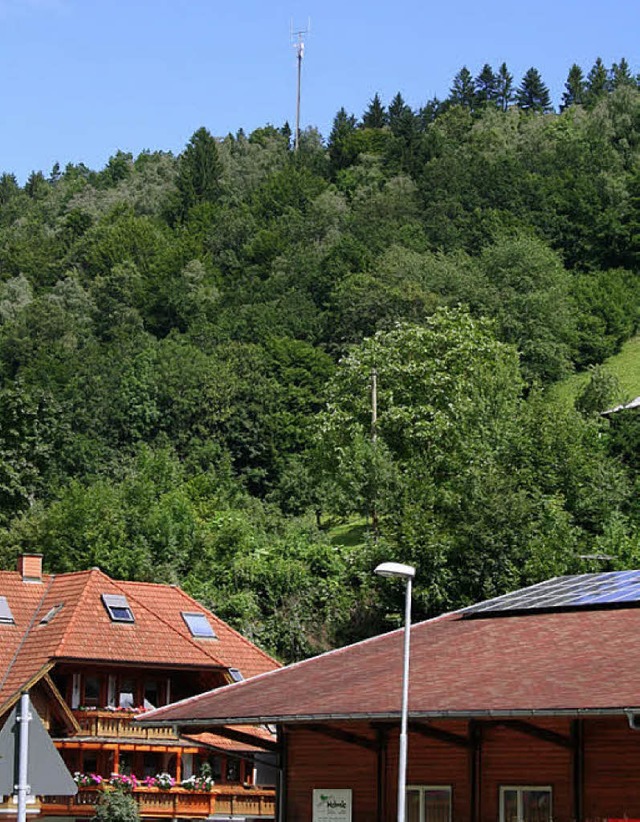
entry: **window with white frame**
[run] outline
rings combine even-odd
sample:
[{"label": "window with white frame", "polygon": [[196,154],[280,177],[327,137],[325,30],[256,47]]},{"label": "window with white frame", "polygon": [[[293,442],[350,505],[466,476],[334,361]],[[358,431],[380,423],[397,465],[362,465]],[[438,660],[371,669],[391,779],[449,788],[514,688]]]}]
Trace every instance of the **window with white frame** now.
[{"label": "window with white frame", "polygon": [[500,822],[552,822],[552,790],[550,786],[500,786]]},{"label": "window with white frame", "polygon": [[452,804],[452,793],[451,786],[411,785],[406,787],[406,822],[451,822]]}]

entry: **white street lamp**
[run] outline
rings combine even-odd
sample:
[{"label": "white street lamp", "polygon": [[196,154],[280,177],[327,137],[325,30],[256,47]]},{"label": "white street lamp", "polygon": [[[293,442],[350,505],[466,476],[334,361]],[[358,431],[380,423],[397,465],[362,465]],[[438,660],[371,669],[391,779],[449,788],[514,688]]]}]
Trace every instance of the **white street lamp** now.
[{"label": "white street lamp", "polygon": [[376,566],[374,573],[384,577],[397,577],[402,578],[406,581],[404,636],[402,689],[401,724],[399,743],[398,787],[397,812],[397,822],[405,822],[406,790],[407,740],[409,667],[412,581],[415,575],[415,568],[411,566],[393,562],[386,562]]}]

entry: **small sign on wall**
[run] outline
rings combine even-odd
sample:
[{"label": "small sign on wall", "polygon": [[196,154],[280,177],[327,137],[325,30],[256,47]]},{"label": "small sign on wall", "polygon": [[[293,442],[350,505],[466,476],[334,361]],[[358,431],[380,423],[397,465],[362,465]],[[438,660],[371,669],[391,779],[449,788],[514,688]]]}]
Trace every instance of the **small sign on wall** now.
[{"label": "small sign on wall", "polygon": [[352,818],[352,789],[313,789],[313,822],[351,822]]}]

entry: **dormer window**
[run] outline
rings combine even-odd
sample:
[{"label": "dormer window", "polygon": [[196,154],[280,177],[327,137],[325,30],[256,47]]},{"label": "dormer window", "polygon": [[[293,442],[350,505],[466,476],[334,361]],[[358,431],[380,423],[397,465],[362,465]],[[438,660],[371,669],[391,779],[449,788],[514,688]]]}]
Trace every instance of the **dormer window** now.
[{"label": "dormer window", "polygon": [[0,624],[16,624],[6,596],[0,596]]},{"label": "dormer window", "polygon": [[126,596],[109,594],[102,594],[102,601],[112,621],[117,622],[133,623],[135,620],[131,609],[128,603]]},{"label": "dormer window", "polygon": [[40,621],[40,625],[45,625],[49,623],[63,607],[63,603],[58,603],[60,604],[55,605],[44,615]]},{"label": "dormer window", "polygon": [[192,636],[198,638],[217,638],[215,633],[205,614],[201,612],[181,612],[183,618],[189,629]]}]

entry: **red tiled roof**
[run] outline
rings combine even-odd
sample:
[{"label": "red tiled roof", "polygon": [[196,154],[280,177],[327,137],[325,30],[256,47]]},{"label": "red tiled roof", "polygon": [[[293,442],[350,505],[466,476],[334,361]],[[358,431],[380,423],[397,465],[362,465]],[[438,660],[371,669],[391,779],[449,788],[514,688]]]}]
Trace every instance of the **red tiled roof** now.
[{"label": "red tiled roof", "polygon": [[[640,706],[640,609],[633,607],[609,610],[582,610],[470,619],[457,612],[412,626],[409,709],[412,716],[443,716],[545,712],[608,711]],[[245,723],[289,722],[326,718],[399,717],[401,696],[402,629],[230,686],[219,692],[211,692],[147,713],[144,721],[170,721],[182,726]]]},{"label": "red tiled roof", "polygon": [[264,747],[259,743],[264,741],[274,743],[276,739],[275,735],[264,728],[253,726],[243,725],[237,726],[233,729],[256,738],[256,744],[253,745],[213,733],[206,732],[184,736],[187,739],[193,740],[199,744],[210,746],[221,750],[237,752],[251,752],[264,750]]},{"label": "red tiled roof", "polygon": [[[196,668],[239,668],[246,677],[278,668],[278,663],[189,597],[176,586],[114,581],[99,570],[95,570],[44,577],[41,583],[24,582],[18,572],[0,572],[0,595],[6,596],[15,619],[15,625],[0,624],[0,706],[35,676],[59,659],[157,665],[172,668],[184,666]],[[102,602],[101,594],[126,595],[135,618],[135,623],[112,622]],[[192,637],[180,613],[195,610],[205,613],[216,633],[217,639]],[[63,607],[48,624],[41,625],[40,621],[50,608],[62,602]]]}]

